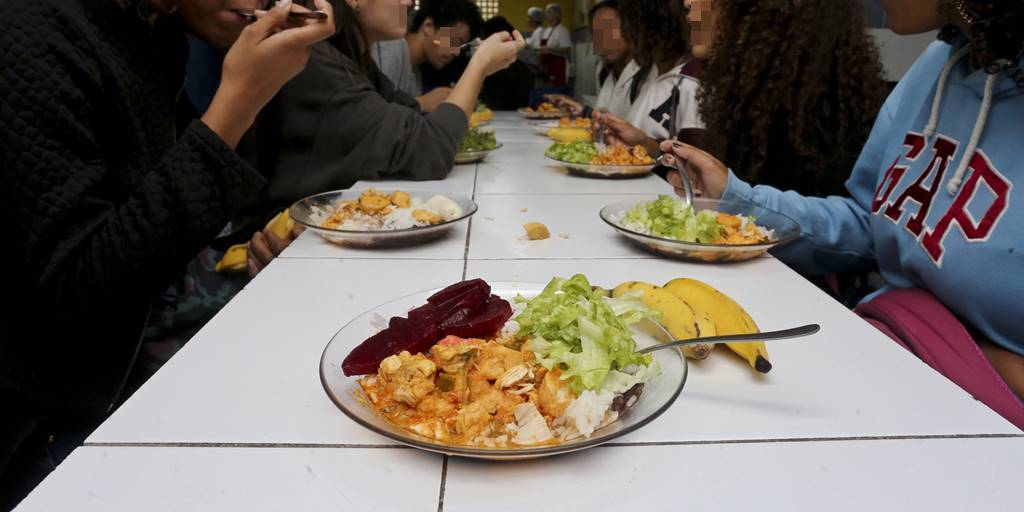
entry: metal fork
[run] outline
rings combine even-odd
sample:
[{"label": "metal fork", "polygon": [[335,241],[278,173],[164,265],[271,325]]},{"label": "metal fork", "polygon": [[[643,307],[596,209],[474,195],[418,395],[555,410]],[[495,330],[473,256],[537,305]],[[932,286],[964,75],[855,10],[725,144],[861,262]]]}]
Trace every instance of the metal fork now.
[{"label": "metal fork", "polygon": [[663,153],[658,159],[658,163],[667,167],[672,167],[678,170],[683,185],[684,195],[683,200],[688,206],[693,204],[694,196],[693,187],[688,173],[682,160],[678,157],[673,155],[672,158],[673,163],[671,164],[667,162],[666,157],[670,155]]}]

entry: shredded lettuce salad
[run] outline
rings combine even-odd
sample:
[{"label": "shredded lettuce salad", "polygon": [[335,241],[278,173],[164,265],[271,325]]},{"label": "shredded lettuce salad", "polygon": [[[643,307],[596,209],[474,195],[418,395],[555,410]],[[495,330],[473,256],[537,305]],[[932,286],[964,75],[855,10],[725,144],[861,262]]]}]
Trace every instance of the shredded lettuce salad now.
[{"label": "shredded lettuce salad", "polygon": [[646,234],[688,242],[712,243],[718,239],[720,234],[716,211],[710,210],[695,211],[691,206],[687,206],[684,201],[665,195],[661,195],[655,200],[639,204],[626,211],[619,222],[623,227]]},{"label": "shredded lettuce salad", "polygon": [[474,128],[468,131],[459,144],[458,152],[472,152],[489,150],[496,148],[497,144],[495,135],[493,131],[481,130]]},{"label": "shredded lettuce salad", "polygon": [[530,300],[517,296],[516,301],[527,305],[515,319],[520,327],[520,333],[531,336],[528,347],[536,353],[540,364],[549,369],[559,366],[563,368],[562,378],[569,380],[573,391],[578,394],[585,390],[609,390],[620,392],[659,373],[660,369],[649,354],[636,353],[636,345],[628,326],[645,318],[657,319],[661,314],[644,306],[640,294],[631,294],[615,299],[606,298],[604,292],[593,290],[585,275],[578,274],[570,278],[553,278],[539,295]]},{"label": "shredded lettuce salad", "polygon": [[545,154],[549,157],[564,162],[580,164],[589,164],[599,153],[596,145],[592,142],[576,141],[567,143],[555,143],[546,150]]}]

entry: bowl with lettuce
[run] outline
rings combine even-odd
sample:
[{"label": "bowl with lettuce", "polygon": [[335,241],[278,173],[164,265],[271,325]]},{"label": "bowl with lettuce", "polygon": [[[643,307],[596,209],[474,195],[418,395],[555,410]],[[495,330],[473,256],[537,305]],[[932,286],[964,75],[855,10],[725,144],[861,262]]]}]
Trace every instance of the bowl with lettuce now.
[{"label": "bowl with lettuce", "polygon": [[488,127],[481,128],[470,128],[460,142],[455,157],[455,164],[461,164],[474,163],[484,160],[489,153],[502,147],[502,144],[497,141],[493,130]]},{"label": "bowl with lettuce", "polygon": [[545,157],[563,166],[572,175],[595,178],[637,178],[649,175],[655,165],[654,159],[640,146],[607,145],[586,140],[568,140],[552,144],[545,152]]},{"label": "bowl with lettuce", "polygon": [[800,236],[800,227],[794,220],[778,212],[751,204],[698,198],[689,206],[681,198],[665,195],[661,195],[654,199],[641,198],[618,202],[605,206],[600,212],[601,219],[621,234],[649,251],[675,259],[706,262],[737,262],[759,257],[773,247],[790,242]]},{"label": "bowl with lettuce", "polygon": [[[330,399],[350,418],[371,431],[416,448],[450,455],[497,460],[527,459],[577,451],[603,444],[646,426],[667,410],[682,392],[689,369],[680,349],[640,353],[641,348],[671,340],[657,322],[660,313],[644,305],[640,291],[614,298],[579,274],[569,277],[554,277],[547,283],[490,282],[474,279],[400,298],[367,311],[344,326],[327,345],[320,362],[321,382]],[[402,386],[406,378],[416,381]]]}]

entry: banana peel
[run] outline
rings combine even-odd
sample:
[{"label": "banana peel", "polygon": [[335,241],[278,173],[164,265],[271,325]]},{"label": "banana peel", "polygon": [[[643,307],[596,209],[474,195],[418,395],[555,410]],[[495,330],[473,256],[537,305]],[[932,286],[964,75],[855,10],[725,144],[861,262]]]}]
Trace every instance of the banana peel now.
[{"label": "banana peel", "polygon": [[[756,333],[760,330],[750,315],[730,297],[704,282],[687,278],[679,278],[670,281],[663,286],[665,290],[691,306],[696,311],[704,313],[712,320],[719,335]],[[726,342],[726,346],[747,361],[750,366],[760,373],[767,373],[772,368],[764,342],[730,343]]]},{"label": "banana peel", "polygon": [[[247,244],[237,244],[228,248],[224,255],[215,267],[215,272],[220,273],[239,273],[247,271],[248,261],[248,251]],[[294,220],[291,219],[287,210],[283,210],[269,221],[264,229],[272,233],[281,240],[288,240],[290,237],[295,225]]]}]

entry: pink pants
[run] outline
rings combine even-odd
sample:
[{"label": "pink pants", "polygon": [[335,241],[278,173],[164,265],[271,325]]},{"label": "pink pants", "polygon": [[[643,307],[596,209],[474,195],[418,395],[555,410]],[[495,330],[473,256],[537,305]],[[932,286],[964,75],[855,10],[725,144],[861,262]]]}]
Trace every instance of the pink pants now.
[{"label": "pink pants", "polygon": [[887,292],[856,308],[855,312],[884,333],[1019,428],[1024,429],[1024,405],[990,364],[987,358],[969,333],[956,317],[937,299],[927,291],[910,288]]}]

